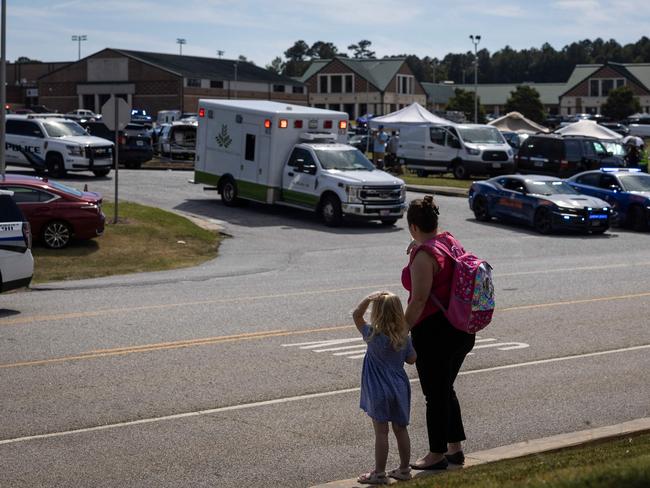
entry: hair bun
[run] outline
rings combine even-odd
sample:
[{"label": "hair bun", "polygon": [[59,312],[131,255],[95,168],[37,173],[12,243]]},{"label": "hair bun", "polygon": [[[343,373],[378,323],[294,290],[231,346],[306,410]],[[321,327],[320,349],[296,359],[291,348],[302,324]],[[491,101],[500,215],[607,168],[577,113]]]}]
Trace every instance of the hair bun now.
[{"label": "hair bun", "polygon": [[422,206],[425,207],[433,207],[433,196],[429,195],[425,195],[422,200]]}]

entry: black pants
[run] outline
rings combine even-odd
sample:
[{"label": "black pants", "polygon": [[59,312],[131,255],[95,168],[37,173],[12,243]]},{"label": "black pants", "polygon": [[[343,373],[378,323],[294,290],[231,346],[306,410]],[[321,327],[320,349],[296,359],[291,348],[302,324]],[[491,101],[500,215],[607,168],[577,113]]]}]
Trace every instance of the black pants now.
[{"label": "black pants", "polygon": [[412,329],[412,341],[417,354],[416,366],[420,382],[426,401],[426,418],[430,452],[443,453],[447,451],[447,443],[464,441],[465,437],[460,406],[453,385],[457,375],[466,356],[474,348],[475,336],[458,330],[450,324],[441,311],[424,320]]}]

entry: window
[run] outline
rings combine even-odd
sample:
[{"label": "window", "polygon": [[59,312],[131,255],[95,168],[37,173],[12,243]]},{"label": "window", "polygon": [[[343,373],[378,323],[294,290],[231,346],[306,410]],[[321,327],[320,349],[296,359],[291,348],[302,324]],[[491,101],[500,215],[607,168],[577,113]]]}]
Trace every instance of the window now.
[{"label": "window", "polygon": [[304,87],[302,86],[293,86],[292,92],[295,94],[303,94],[304,92]]},{"label": "window", "polygon": [[16,203],[34,203],[45,202],[51,200],[54,196],[50,194],[39,190],[23,187],[17,186],[15,187],[7,187],[7,189],[14,192],[13,198]]},{"label": "window", "polygon": [[605,97],[609,95],[609,94],[614,88],[614,80],[610,79],[603,79],[605,80],[601,80],[601,96]]},{"label": "window", "polygon": [[576,181],[579,184],[597,187],[599,186],[600,177],[600,173],[588,173],[577,178]]},{"label": "window", "polygon": [[352,75],[345,75],[345,92],[348,93],[353,93],[354,89],[353,84],[354,84]]},{"label": "window", "polygon": [[430,139],[432,143],[439,145],[443,145],[445,144],[445,140],[446,132],[443,128],[433,127],[431,128],[430,129]]},{"label": "window", "polygon": [[599,90],[600,83],[598,82],[601,81],[596,79],[592,79],[591,78],[589,87],[590,85],[589,95],[592,97],[597,97],[600,95]]},{"label": "window", "polygon": [[509,190],[521,193],[525,193],[525,187],[523,182],[517,179],[511,178],[509,178],[505,180],[505,182],[501,185],[505,188]]},{"label": "window", "polygon": [[319,75],[318,80],[318,93],[354,93],[354,78],[352,74],[328,74],[326,75]]},{"label": "window", "polygon": [[187,87],[195,87],[200,88],[201,86],[201,80],[199,79],[188,78],[187,81]]},{"label": "window", "polygon": [[27,121],[19,120],[6,120],[6,134],[12,134],[27,137],[36,137],[43,138],[43,133],[39,127],[36,123]]},{"label": "window", "polygon": [[20,222],[25,221],[20,211],[13,201],[11,196],[7,195],[0,195],[0,222]]},{"label": "window", "polygon": [[330,92],[333,93],[343,93],[342,76],[340,75],[334,75],[330,77]]},{"label": "window", "polygon": [[211,80],[210,83],[210,87],[212,88],[223,89],[224,87],[224,82],[221,80]]},{"label": "window", "polygon": [[625,86],[625,79],[617,79],[616,82],[616,88],[619,88]]},{"label": "window", "polygon": [[250,161],[255,161],[255,148],[256,136],[253,134],[246,134],[245,156],[245,160]]},{"label": "window", "polygon": [[288,165],[294,168],[298,168],[302,165],[306,165],[315,164],[313,159],[311,155],[307,150],[299,148],[295,148],[289,160]]},{"label": "window", "polygon": [[602,174],[599,186],[604,189],[611,190],[609,191],[618,190],[622,190],[617,180],[613,175],[609,174]]},{"label": "window", "polygon": [[581,142],[577,140],[565,140],[566,159],[570,161],[580,161],[582,157]]},{"label": "window", "polygon": [[414,94],[414,77],[410,75],[397,75],[397,92],[400,94]]},{"label": "window", "polygon": [[279,85],[275,84],[274,86],[273,84],[273,92],[285,92],[286,88],[285,85]]}]

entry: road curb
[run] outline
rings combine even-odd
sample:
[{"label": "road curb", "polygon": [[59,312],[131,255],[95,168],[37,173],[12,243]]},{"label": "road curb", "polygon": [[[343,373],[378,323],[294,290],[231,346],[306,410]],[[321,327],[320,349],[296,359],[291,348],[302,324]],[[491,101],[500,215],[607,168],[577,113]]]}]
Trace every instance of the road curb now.
[{"label": "road curb", "polygon": [[408,185],[407,183],[406,187],[407,191],[415,192],[420,193],[426,193],[436,195],[440,195],[458,197],[468,197],[469,189],[451,187],[437,186],[413,185]]},{"label": "road curb", "polygon": [[[587,444],[597,441],[650,431],[650,417],[625,422],[619,424],[542,438],[513,444],[476,452],[466,455],[465,468],[493,462],[506,460]],[[366,486],[360,484],[354,479],[341,480],[313,486],[310,488],[355,488]],[[417,479],[432,476],[440,472],[420,471],[413,477]],[[390,484],[398,483],[394,479]]]}]

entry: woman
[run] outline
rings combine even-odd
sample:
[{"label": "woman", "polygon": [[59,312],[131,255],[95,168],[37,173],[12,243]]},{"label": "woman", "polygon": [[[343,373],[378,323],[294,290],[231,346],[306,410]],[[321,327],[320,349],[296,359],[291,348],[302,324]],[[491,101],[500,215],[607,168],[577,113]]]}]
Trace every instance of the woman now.
[{"label": "woman", "polygon": [[474,346],[475,336],[461,331],[453,327],[440,309],[433,304],[429,294],[434,293],[443,306],[449,303],[454,265],[453,259],[433,247],[436,240],[449,248],[453,245],[462,249],[457,240],[448,232],[438,233],[439,211],[431,195],[410,202],[407,214],[407,220],[413,242],[407,251],[410,255],[409,265],[402,272],[402,284],[410,293],[405,316],[411,331],[413,344],[417,354],[416,366],[426,402],[426,418],[429,443],[429,452],[412,464],[411,468],[434,470],[447,468],[448,462],[464,464],[464,456],[461,443],[465,438],[460,407],[453,386],[456,377],[466,356]]}]

